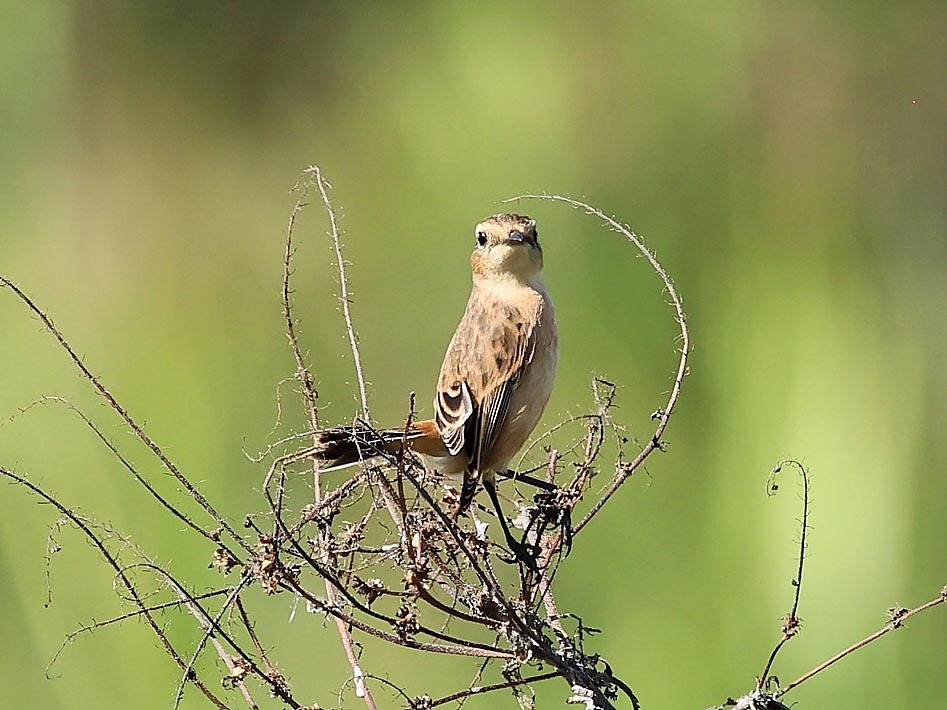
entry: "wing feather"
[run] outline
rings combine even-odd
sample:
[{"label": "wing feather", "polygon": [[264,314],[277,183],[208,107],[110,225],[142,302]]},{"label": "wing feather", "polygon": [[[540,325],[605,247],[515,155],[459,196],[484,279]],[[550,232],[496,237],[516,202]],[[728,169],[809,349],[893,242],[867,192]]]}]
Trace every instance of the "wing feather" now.
[{"label": "wing feather", "polygon": [[454,455],[464,452],[471,470],[479,470],[481,462],[488,457],[506,420],[512,395],[518,384],[521,374],[532,358],[534,349],[533,324],[537,322],[537,314],[500,301],[496,297],[475,288],[470,298],[463,318],[450,344],[442,366],[434,405],[436,426],[448,450]]},{"label": "wing feather", "polygon": [[448,451],[454,456],[464,448],[466,424],[474,410],[474,404],[469,387],[465,381],[459,380],[444,388],[438,388],[434,402],[435,416],[435,422],[439,433]]}]

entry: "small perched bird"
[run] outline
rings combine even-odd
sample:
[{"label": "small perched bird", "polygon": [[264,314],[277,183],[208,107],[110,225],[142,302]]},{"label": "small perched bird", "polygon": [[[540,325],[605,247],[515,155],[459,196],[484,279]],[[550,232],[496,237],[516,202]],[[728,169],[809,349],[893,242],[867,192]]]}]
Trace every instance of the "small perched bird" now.
[{"label": "small perched bird", "polygon": [[512,536],[497,499],[495,475],[506,472],[510,462],[535,428],[551,395],[558,361],[558,338],[554,309],[543,278],[543,258],[534,219],[516,214],[497,214],[483,220],[475,229],[476,245],[470,259],[474,283],[464,314],[450,342],[438,378],[432,419],[415,422],[406,433],[403,427],[377,431],[364,427],[345,427],[323,430],[318,436],[316,456],[330,468],[351,464],[384,452],[396,453],[404,443],[423,457],[427,466],[443,475],[447,483],[460,488],[456,516],[467,510],[481,482],[488,492],[511,548],[522,559],[522,547]]}]

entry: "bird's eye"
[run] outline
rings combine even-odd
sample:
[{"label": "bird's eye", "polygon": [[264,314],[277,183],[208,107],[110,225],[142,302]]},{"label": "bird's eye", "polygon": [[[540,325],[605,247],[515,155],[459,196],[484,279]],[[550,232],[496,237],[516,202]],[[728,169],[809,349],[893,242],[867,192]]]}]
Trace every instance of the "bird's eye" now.
[{"label": "bird's eye", "polygon": [[537,245],[539,241],[539,239],[538,230],[534,230],[533,236],[536,243]]},{"label": "bird's eye", "polygon": [[485,246],[487,242],[487,234],[483,231],[479,231],[476,236],[477,244],[481,247]]}]

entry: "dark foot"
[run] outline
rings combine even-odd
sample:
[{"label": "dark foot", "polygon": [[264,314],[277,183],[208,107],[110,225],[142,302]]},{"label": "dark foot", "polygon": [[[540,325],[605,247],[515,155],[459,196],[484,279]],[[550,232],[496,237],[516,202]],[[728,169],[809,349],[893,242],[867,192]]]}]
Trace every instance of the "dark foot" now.
[{"label": "dark foot", "polygon": [[538,514],[534,521],[538,529],[538,534],[544,534],[547,529],[554,526],[559,531],[561,543],[560,548],[566,556],[572,551],[573,531],[571,521],[571,508],[564,499],[563,493],[559,488],[552,492],[541,492],[536,494],[533,499],[538,509]]},{"label": "dark foot", "polygon": [[538,553],[538,548],[524,542],[520,542],[514,537],[501,507],[496,490],[495,481],[485,479],[484,484],[495,510],[508,546],[514,556],[514,560],[518,561],[530,570],[538,572],[538,566],[536,560]]},{"label": "dark foot", "polygon": [[536,559],[537,555],[537,551],[534,546],[525,543],[519,542],[511,538],[506,541],[508,546],[513,555],[512,559],[500,557],[503,561],[509,564],[514,564],[518,563],[523,565],[528,569],[534,572],[539,572]]}]

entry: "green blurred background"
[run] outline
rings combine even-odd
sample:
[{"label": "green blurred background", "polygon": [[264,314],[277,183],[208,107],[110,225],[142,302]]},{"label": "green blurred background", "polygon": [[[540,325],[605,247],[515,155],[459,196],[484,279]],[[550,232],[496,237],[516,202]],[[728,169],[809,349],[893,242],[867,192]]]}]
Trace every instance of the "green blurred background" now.
[{"label": "green blurred background", "polygon": [[[605,632],[591,641],[650,708],[702,708],[752,687],[789,608],[800,505],[794,480],[773,500],[763,494],[767,471],[787,454],[802,458],[813,473],[812,532],[801,611],[805,626],[774,669],[784,682],[884,623],[887,607],[921,603],[947,583],[945,391],[947,224],[947,7],[942,3],[691,2],[427,4],[7,2],[0,29],[0,270],[34,295],[131,412],[233,521],[264,507],[258,489],[263,470],[242,455],[263,448],[275,418],[275,383],[293,373],[278,304],[282,241],[297,176],[311,162],[325,168],[343,216],[357,323],[377,421],[401,422],[412,389],[426,407],[440,358],[466,298],[473,225],[508,196],[545,190],[585,198],[627,221],[657,251],[683,294],[695,345],[690,376],[667,436],[672,443],[580,539],[559,580],[560,605]],[[69,630],[122,611],[107,570],[77,533],[63,531],[51,571],[52,605],[46,602],[43,556],[55,511],[5,484],[0,499],[0,633],[6,652],[0,671],[5,707],[96,708],[169,707],[178,673],[144,625],[134,622],[77,641],[44,680],[43,669]],[[562,330],[561,375],[545,422],[588,408],[592,371],[621,382],[619,419],[646,438],[650,413],[664,402],[675,360],[674,324],[655,275],[620,240],[564,206],[536,202],[518,207],[539,219]],[[48,406],[0,427],[0,464],[27,473],[82,511],[115,525],[201,589],[218,581],[206,568],[209,550],[179,533],[72,415]],[[940,707],[946,694],[947,610],[938,608],[789,695],[803,708]],[[0,418],[44,394],[63,394],[86,408],[166,492],[176,487],[92,394],[37,322],[4,290],[0,292]],[[328,421],[343,422],[355,413],[353,374],[334,296],[337,290],[322,212],[314,205],[300,220],[297,307]],[[288,622],[290,599],[265,604],[260,620],[302,699],[332,707],[347,673],[334,631],[311,616]],[[361,665],[416,692],[445,693],[470,680],[473,666],[368,645]],[[560,707],[567,690],[562,683],[542,691],[540,707]],[[185,617],[170,614],[176,641],[196,636]],[[509,696],[468,702],[470,708],[513,707]],[[184,707],[207,706],[191,689]]]}]

